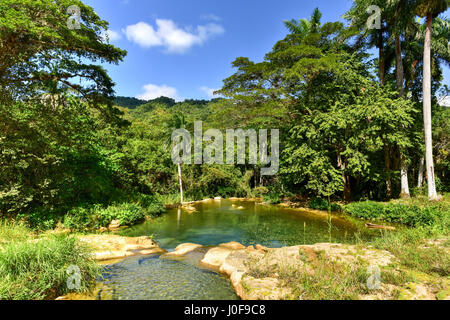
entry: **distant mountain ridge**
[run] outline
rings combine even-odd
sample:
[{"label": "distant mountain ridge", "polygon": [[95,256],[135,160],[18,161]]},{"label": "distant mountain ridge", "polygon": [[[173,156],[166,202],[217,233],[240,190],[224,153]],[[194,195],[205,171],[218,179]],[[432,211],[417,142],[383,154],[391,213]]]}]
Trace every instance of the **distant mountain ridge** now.
[{"label": "distant mountain ridge", "polygon": [[[173,106],[178,103],[174,99],[167,97],[162,96],[158,98],[150,100],[143,100],[132,97],[117,96],[114,101],[114,105],[134,110],[141,106],[146,105],[164,104],[169,107]],[[216,98],[211,100],[206,100],[186,99],[183,103],[187,103],[195,105],[206,105],[211,102],[215,102],[221,99],[220,98]]]}]

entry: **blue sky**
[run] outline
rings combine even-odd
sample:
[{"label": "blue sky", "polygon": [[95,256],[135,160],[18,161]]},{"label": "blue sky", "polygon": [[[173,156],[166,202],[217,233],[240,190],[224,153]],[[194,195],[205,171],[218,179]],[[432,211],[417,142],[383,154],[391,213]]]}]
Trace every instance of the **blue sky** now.
[{"label": "blue sky", "polygon": [[[236,57],[243,56],[255,61],[261,61],[277,41],[283,38],[287,33],[282,21],[292,19],[309,18],[315,7],[319,7],[323,14],[322,22],[342,20],[341,16],[351,7],[352,2],[348,0],[219,0],[85,0],[84,2],[93,7],[99,15],[110,23],[109,37],[112,44],[128,51],[128,55],[123,62],[117,66],[107,66],[110,75],[116,83],[116,95],[137,97],[148,99],[163,95],[170,96],[179,100],[190,98],[207,99],[211,98],[211,90],[222,87],[222,80],[234,73],[231,64]],[[447,68],[444,73],[449,84],[450,73]]]}]

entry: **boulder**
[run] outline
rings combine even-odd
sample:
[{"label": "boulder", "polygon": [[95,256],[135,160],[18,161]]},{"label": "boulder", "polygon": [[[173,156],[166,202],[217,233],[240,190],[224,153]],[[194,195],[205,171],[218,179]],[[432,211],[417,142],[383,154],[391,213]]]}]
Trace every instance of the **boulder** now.
[{"label": "boulder", "polygon": [[228,243],[220,244],[219,247],[220,247],[232,250],[242,250],[246,248],[245,246],[237,242],[230,242]]},{"label": "boulder", "polygon": [[175,250],[175,251],[165,254],[165,256],[183,256],[199,248],[200,248],[204,247],[201,245],[190,243],[186,243],[178,246]]},{"label": "boulder", "polygon": [[111,221],[108,227],[109,230],[112,231],[116,230],[120,228],[121,224],[119,220],[114,220],[112,221]]}]

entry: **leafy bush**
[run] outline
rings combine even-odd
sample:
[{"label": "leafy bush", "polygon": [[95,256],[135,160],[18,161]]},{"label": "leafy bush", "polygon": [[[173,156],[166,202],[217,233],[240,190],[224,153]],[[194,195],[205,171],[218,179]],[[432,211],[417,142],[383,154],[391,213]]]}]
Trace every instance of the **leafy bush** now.
[{"label": "leafy bush", "polygon": [[49,211],[44,209],[40,210],[36,210],[30,213],[24,214],[18,214],[16,217],[17,220],[22,221],[30,227],[39,230],[44,231],[54,229],[59,221],[59,217],[55,214]]},{"label": "leafy bush", "polygon": [[81,272],[81,278],[79,292],[84,292],[88,290],[96,278],[100,273],[100,269],[86,247],[79,243],[72,237],[55,236],[49,239],[45,239],[35,242],[22,242],[14,241],[4,246],[0,252],[0,300],[27,300],[48,299],[69,293],[69,289],[67,285],[68,276],[67,272],[69,265],[77,266]]},{"label": "leafy bush", "polygon": [[100,213],[102,210],[102,206],[97,204],[98,205],[87,205],[76,207],[72,209],[65,215],[64,220],[64,226],[69,229],[82,231],[88,229],[98,228],[102,226],[102,221]]},{"label": "leafy bush", "polygon": [[165,211],[165,207],[162,201],[156,196],[145,195],[141,194],[138,198],[138,202],[143,209],[145,210],[145,214],[148,216],[156,216],[160,214]]},{"label": "leafy bush", "polygon": [[272,204],[279,204],[281,202],[281,198],[279,194],[277,193],[268,193],[263,196],[264,201],[269,203]]},{"label": "leafy bush", "polygon": [[263,197],[269,193],[270,192],[268,188],[266,187],[257,187],[253,189],[252,192],[255,197]]},{"label": "leafy bush", "polygon": [[322,198],[316,197],[317,198],[313,198],[309,203],[309,208],[317,210],[330,211],[341,211],[341,206],[337,204],[333,203],[331,203],[327,200]]},{"label": "leafy bush", "polygon": [[396,222],[415,227],[422,226],[432,226],[438,223],[448,223],[444,220],[448,219],[448,208],[442,205],[429,205],[422,207],[414,205],[409,205],[398,203],[379,203],[371,201],[352,203],[345,206],[345,211],[355,217],[370,220],[381,220],[389,222]]},{"label": "leafy bush", "polygon": [[141,221],[145,218],[145,213],[144,209],[140,206],[136,204],[132,203],[121,203],[123,204],[113,205],[108,207],[100,211],[100,219],[102,226],[107,226],[111,221],[115,220],[119,220],[121,225],[125,226],[129,226]]}]

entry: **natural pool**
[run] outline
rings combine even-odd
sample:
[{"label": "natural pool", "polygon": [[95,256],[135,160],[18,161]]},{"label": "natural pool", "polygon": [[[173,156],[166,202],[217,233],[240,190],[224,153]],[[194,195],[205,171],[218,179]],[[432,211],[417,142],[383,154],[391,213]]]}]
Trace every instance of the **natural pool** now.
[{"label": "natural pool", "polygon": [[269,205],[262,205],[252,201],[240,201],[220,200],[195,204],[196,212],[191,214],[182,209],[172,209],[162,216],[145,223],[123,231],[120,235],[129,236],[153,236],[162,248],[170,250],[183,243],[195,243],[203,245],[216,245],[232,241],[237,241],[247,246],[259,244],[271,247],[280,247],[289,245],[312,244],[320,242],[352,242],[358,237],[366,238],[370,233],[342,217],[305,209],[292,209]]},{"label": "natural pool", "polygon": [[[278,206],[262,205],[252,201],[238,201],[223,200],[203,202],[195,205],[196,212],[190,213],[182,209],[172,209],[160,217],[122,231],[121,236],[152,236],[162,248],[171,251],[181,243],[194,243],[207,246],[236,241],[248,246],[259,244],[271,247],[277,247],[324,242],[353,242],[358,238],[369,238],[371,233],[341,216],[307,210],[289,209]],[[228,279],[213,271],[204,269],[188,261],[177,261],[162,259],[157,256],[150,257],[135,257],[126,259],[119,263],[105,267],[104,280],[97,294],[98,299],[167,300],[175,299],[180,300],[226,300],[237,299]]]}]

